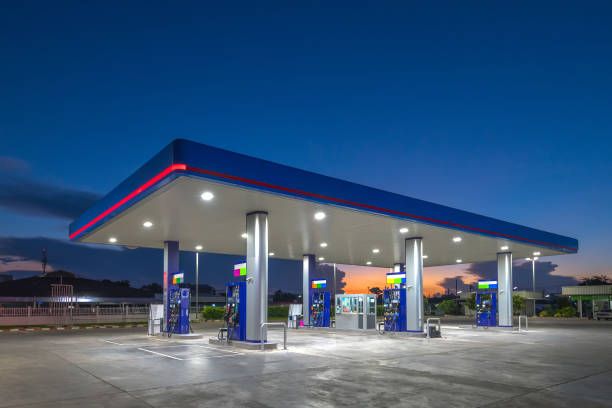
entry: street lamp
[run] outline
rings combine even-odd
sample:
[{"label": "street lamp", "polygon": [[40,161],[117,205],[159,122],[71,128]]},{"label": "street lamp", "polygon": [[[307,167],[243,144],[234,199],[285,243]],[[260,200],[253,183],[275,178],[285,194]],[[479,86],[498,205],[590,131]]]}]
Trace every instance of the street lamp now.
[{"label": "street lamp", "polygon": [[539,259],[538,257],[535,257],[531,258],[526,258],[527,261],[531,261],[532,263],[532,291],[534,292],[536,291],[535,282],[535,261]]}]

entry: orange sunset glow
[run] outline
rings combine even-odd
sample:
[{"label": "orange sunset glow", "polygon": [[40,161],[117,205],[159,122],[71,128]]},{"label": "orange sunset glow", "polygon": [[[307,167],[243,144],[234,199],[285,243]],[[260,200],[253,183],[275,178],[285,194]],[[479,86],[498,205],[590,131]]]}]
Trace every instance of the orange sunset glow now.
[{"label": "orange sunset glow", "polygon": [[[386,274],[391,271],[391,268],[368,267],[351,265],[338,265],[338,269],[346,272],[345,283],[346,281],[345,293],[367,293],[369,288],[376,287],[384,289],[386,281]],[[471,283],[477,280],[466,272],[467,265],[449,265],[451,266],[433,267],[428,267],[423,269],[424,289],[425,296],[431,296],[437,293],[443,293],[447,290],[437,284],[447,277],[462,276],[465,282]]]}]

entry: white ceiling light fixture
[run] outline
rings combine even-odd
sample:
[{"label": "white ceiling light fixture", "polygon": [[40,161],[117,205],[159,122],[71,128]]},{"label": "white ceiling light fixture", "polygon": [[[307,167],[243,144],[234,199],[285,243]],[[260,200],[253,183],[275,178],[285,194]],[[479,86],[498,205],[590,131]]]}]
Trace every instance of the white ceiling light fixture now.
[{"label": "white ceiling light fixture", "polygon": [[409,229],[404,227],[405,228],[402,228],[398,231],[402,234],[404,234],[408,233]]},{"label": "white ceiling light fixture", "polygon": [[428,257],[428,255],[423,255],[422,257],[423,259],[427,259]]},{"label": "white ceiling light fixture", "polygon": [[314,215],[315,220],[320,221],[324,219],[325,219],[326,215],[325,213],[320,211],[321,212],[316,212]]},{"label": "white ceiling light fixture", "polygon": [[320,243],[320,247],[325,248],[329,245],[325,242],[321,242],[323,243]]},{"label": "white ceiling light fixture", "polygon": [[273,256],[276,254],[273,252],[269,252],[268,256],[269,254],[269,256]]},{"label": "white ceiling light fixture", "polygon": [[110,243],[115,243],[117,242],[117,238],[113,237],[110,237],[109,240]]},{"label": "white ceiling light fixture", "polygon": [[372,252],[375,254],[377,254],[381,251],[377,248],[373,248],[375,249],[372,249]]},{"label": "white ceiling light fixture", "polygon": [[241,236],[244,240],[245,239],[248,237],[247,233],[242,233]]},{"label": "white ceiling light fixture", "polygon": [[319,261],[323,261],[326,259],[323,257],[319,257],[318,259]]},{"label": "white ceiling light fixture", "polygon": [[371,261],[367,261],[366,264],[366,265],[370,265],[373,263]]},{"label": "white ceiling light fixture", "polygon": [[205,201],[210,201],[214,198],[214,194],[211,192],[210,191],[206,191],[201,194],[201,199]]},{"label": "white ceiling light fixture", "polygon": [[194,247],[196,248],[195,249],[198,251],[202,250],[203,249],[202,245],[198,245]]},{"label": "white ceiling light fixture", "polygon": [[150,221],[146,221],[143,223],[143,227],[147,228],[151,228],[153,225],[154,224]]},{"label": "white ceiling light fixture", "polygon": [[500,249],[500,250],[505,251],[509,249],[509,247],[507,246],[502,246]]},{"label": "white ceiling light fixture", "polygon": [[458,259],[457,258],[456,263],[462,263],[462,259]]},{"label": "white ceiling light fixture", "polygon": [[462,241],[462,238],[460,237],[455,237],[451,240],[453,240],[453,242],[458,243]]},{"label": "white ceiling light fixture", "polygon": [[539,256],[542,254],[538,251],[534,252],[533,251],[533,255],[535,256]]}]

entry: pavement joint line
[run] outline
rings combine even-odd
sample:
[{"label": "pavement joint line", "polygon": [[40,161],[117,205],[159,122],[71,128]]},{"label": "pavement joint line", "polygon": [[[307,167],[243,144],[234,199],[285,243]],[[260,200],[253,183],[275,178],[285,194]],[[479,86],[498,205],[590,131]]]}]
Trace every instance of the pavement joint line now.
[{"label": "pavement joint line", "polygon": [[[501,403],[511,401],[517,398],[525,396],[535,392],[545,391],[551,388],[570,383],[582,380],[594,376],[604,374],[608,372],[612,372],[612,369],[606,369],[606,370],[598,372],[593,373],[579,377],[542,387],[531,389],[530,391],[523,393],[510,397],[481,405],[478,407],[492,407],[496,406]],[[576,398],[585,399],[580,397]]]},{"label": "pavement joint line", "polygon": [[126,394],[133,398],[135,398],[150,407],[154,407],[146,401],[133,395],[129,392],[112,383],[107,381],[77,364],[65,358],[56,352],[52,351],[57,357],[63,360],[77,368],[87,374],[101,382],[117,390],[122,393]]}]

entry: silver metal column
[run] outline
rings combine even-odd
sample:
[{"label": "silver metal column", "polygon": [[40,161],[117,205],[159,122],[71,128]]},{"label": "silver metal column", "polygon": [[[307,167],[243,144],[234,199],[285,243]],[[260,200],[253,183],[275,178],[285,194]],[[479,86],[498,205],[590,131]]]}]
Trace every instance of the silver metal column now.
[{"label": "silver metal column", "polygon": [[314,273],[316,266],[315,259],[315,255],[309,254],[305,254],[303,257],[303,279],[302,302],[303,307],[302,312],[304,325],[310,325],[310,282],[310,276]]},{"label": "silver metal column", "polygon": [[409,238],[405,240],[405,255],[406,285],[406,312],[407,330],[411,332],[423,332],[424,328],[424,312],[423,289],[423,279],[422,238],[417,237],[413,238]]},{"label": "silver metal column", "polygon": [[[261,324],[267,321],[268,297],[268,212],[258,211],[247,214],[246,219],[247,249],[247,275],[246,279],[247,283],[247,310],[246,337],[248,341],[260,341],[260,334]],[[263,340],[265,341],[267,337],[267,329],[263,330]]]},{"label": "silver metal column", "polygon": [[512,278],[512,253],[507,252],[497,254],[498,270],[498,325],[501,327],[513,327],[513,304],[512,297],[513,293]]},{"label": "silver metal column", "polygon": [[179,243],[176,241],[166,241],[164,244],[163,289],[163,306],[164,304],[163,312],[164,320],[163,319],[162,331],[166,328],[168,317],[168,289],[172,279],[172,276],[179,271]]}]

